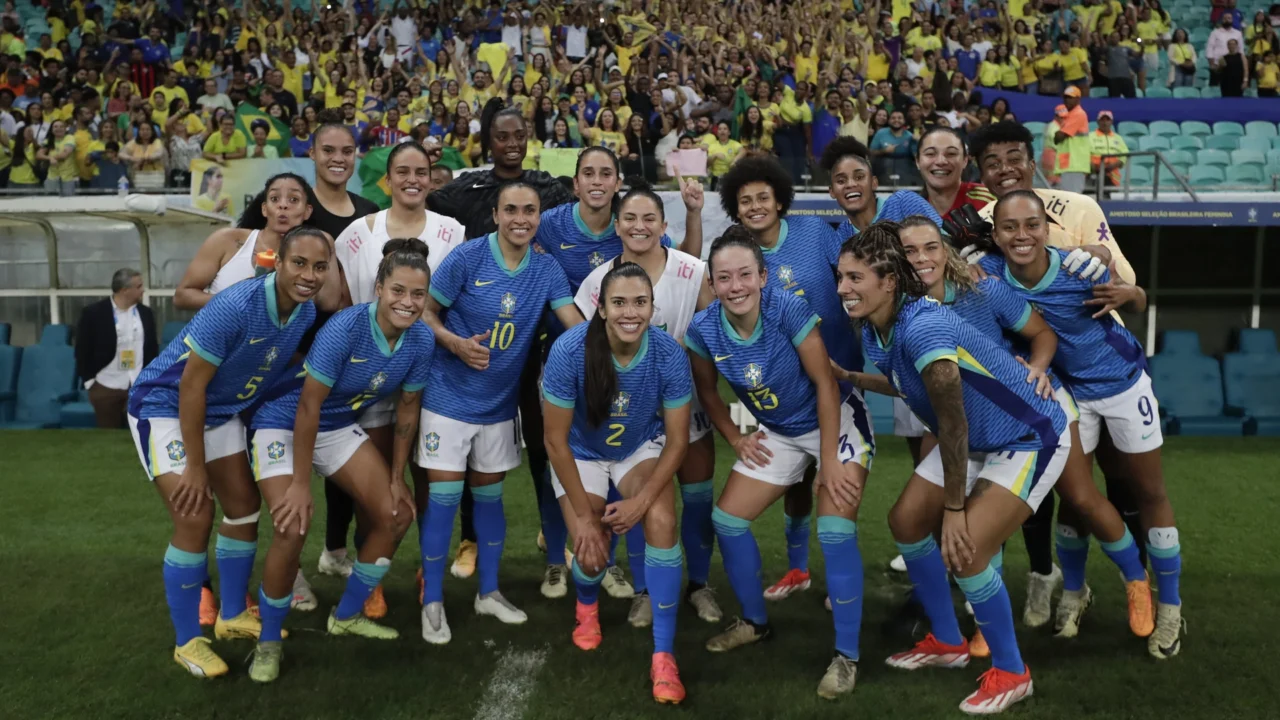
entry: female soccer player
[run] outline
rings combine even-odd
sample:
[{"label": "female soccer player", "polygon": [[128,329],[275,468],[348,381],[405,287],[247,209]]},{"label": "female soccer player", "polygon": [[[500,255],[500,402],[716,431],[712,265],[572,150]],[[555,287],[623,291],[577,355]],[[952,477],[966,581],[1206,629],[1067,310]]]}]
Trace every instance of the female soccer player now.
[{"label": "female soccer player", "polygon": [[933,125],[924,132],[918,142],[916,160],[917,166],[924,183],[924,189],[921,194],[939,216],[943,217],[965,205],[969,205],[975,210],[980,210],[986,205],[995,201],[995,196],[980,183],[962,181],[970,162],[963,138],[955,129]]},{"label": "female soccer player", "polygon": [[[654,295],[647,271],[633,263],[625,263],[609,271],[601,280],[600,303],[590,322],[568,330],[553,344],[543,376],[545,441],[553,471],[553,485],[573,538],[575,555],[572,569],[577,590],[573,643],[582,650],[594,650],[602,641],[597,598],[608,560],[608,532],[623,534],[636,525],[644,526],[646,574],[655,607],[653,614],[654,653],[651,662],[652,694],[659,703],[680,703],[686,696],[672,652],[682,573],[681,549],[677,534],[672,480],[687,451],[692,387],[687,357],[677,340],[651,326]],[[606,504],[610,486],[616,486],[623,499]]]},{"label": "female soccer player", "polygon": [[262,624],[246,607],[245,598],[256,551],[257,523],[261,499],[254,484],[245,452],[245,432],[238,414],[259,399],[259,392],[278,380],[316,314],[313,300],[324,283],[332,252],[327,239],[317,230],[301,226],[281,238],[276,272],[241,283],[215,297],[142,373],[130,393],[129,423],[143,466],[160,493],[175,526],[163,566],[166,597],[177,636],[173,659],[197,677],[215,677],[229,670],[199,631],[200,586],[206,577],[207,547],[213,524],[213,496],[224,509],[216,549],[223,606],[215,624],[216,638],[258,638]]},{"label": "female soccer player", "polygon": [[[370,520],[343,596],[327,621],[330,635],[351,634],[378,639],[395,639],[399,634],[366,618],[360,610],[388,570],[397,546],[415,516],[413,497],[402,476],[416,432],[422,392],[436,345],[432,331],[418,321],[426,302],[430,277],[426,244],[415,238],[389,241],[389,251],[378,271],[375,302],[347,308],[332,317],[319,332],[303,366],[306,378],[301,385],[287,376],[280,384],[287,394],[267,401],[253,416],[250,455],[255,476],[273,519],[275,532],[267,554],[260,596],[262,632],[248,675],[257,682],[271,682],[278,676],[282,657],[281,627],[289,608],[290,573],[301,553],[312,512],[310,485],[312,467],[360,502],[362,515]],[[389,466],[356,422],[360,409],[398,391],[397,430],[393,460]]]},{"label": "female soccer player", "polygon": [[[588,275],[576,293],[575,302],[585,318],[594,315],[599,304],[601,282],[609,271],[625,262],[636,263],[645,270],[653,286],[654,308],[651,324],[681,341],[695,312],[703,309],[714,299],[702,260],[678,250],[662,247],[660,240],[667,230],[662,200],[649,189],[632,189],[619,204],[616,229],[624,247],[621,255],[599,266]],[[688,557],[689,586],[686,592],[686,600],[706,622],[718,622],[722,615],[713,593],[707,585],[714,540],[714,531],[711,521],[715,453],[710,423],[695,398],[692,404],[689,449],[678,475],[683,505],[681,520],[681,538]],[[628,619],[634,627],[648,627],[652,621],[651,599],[645,588],[634,597]]]},{"label": "female soccer player", "polygon": [[[1147,544],[1160,598],[1152,633],[1147,609],[1148,653],[1163,660],[1179,653],[1181,628],[1179,586],[1181,559],[1173,510],[1164,488],[1160,449],[1162,441],[1158,410],[1140,343],[1109,314],[1122,306],[1140,312],[1146,308],[1146,296],[1141,287],[1112,278],[1108,271],[1095,281],[1064,272],[1068,252],[1047,246],[1049,224],[1043,203],[1034,191],[1014,191],[1001,198],[995,210],[995,239],[1004,257],[990,256],[982,260],[983,269],[1004,278],[1020,295],[1035,303],[1062,341],[1054,362],[1080,408],[1079,432],[1081,449],[1088,457],[1097,448],[1103,421],[1114,445],[1129,464],[1143,524],[1147,529]],[[1083,578],[1088,546],[1086,528],[1065,524],[1059,517],[1057,549],[1064,576],[1064,590],[1055,622],[1060,634],[1072,635],[1092,599],[1092,593]],[[1130,586],[1131,627],[1137,635],[1144,629],[1135,619],[1133,605],[1142,601],[1136,579],[1125,572]],[[1117,550],[1114,543],[1102,542],[1109,557]],[[1135,558],[1134,575],[1145,579]],[[1128,533],[1122,539],[1133,543]]]},{"label": "female soccer player", "polygon": [[[718,300],[696,315],[684,340],[691,354],[699,399],[716,429],[732,445],[738,457],[713,512],[713,521],[729,581],[742,607],[743,617],[707,643],[707,649],[719,653],[761,640],[770,633],[760,578],[760,554],[749,524],[793,486],[802,483],[808,466],[818,465],[818,534],[827,570],[828,591],[833,601],[836,653],[818,687],[818,695],[830,699],[852,691],[856,681],[863,591],[862,562],[857,543],[856,518],[862,490],[874,452],[868,415],[861,402],[842,401],[812,306],[785,289],[767,285],[771,275],[758,241],[748,230],[735,224],[713,244],[709,258],[712,281]],[[717,389],[717,373],[723,376],[738,397],[755,415],[761,429],[745,435],[740,433]]]},{"label": "female soccer player", "polygon": [[[175,291],[174,306],[182,310],[200,310],[217,293],[269,269],[254,264],[259,254],[272,257],[278,255],[282,237],[291,230],[308,221],[318,203],[310,187],[303,178],[291,173],[281,173],[268,179],[263,191],[247,204],[237,227],[220,229],[211,234],[200,247]],[[293,606],[302,611],[314,610],[318,603],[313,591],[299,567],[294,583]],[[327,282],[315,299],[317,310],[331,312],[338,309],[341,298],[340,282]],[[213,625],[217,619],[218,608],[210,585],[206,579],[200,605],[201,625]]]},{"label": "female soccer player", "polygon": [[[721,180],[720,196],[723,209],[732,220],[742,224],[760,247],[775,288],[804,298],[821,320],[819,332],[829,355],[836,365],[846,370],[861,370],[863,362],[859,338],[852,332],[836,292],[834,274],[839,248],[838,236],[824,219],[814,216],[787,217],[787,212],[795,196],[790,175],[777,160],[766,156],[751,156],[738,160]],[[808,589],[811,582],[808,569],[810,517],[813,495],[811,484],[813,473],[809,471],[804,481],[788,489],[784,505],[789,571],[764,592],[767,599],[780,600],[795,592]],[[850,387],[848,393],[863,415],[867,413],[861,395]],[[873,445],[874,441],[868,430],[865,440]]]},{"label": "female soccer player", "polygon": [[[909,576],[933,630],[911,650],[891,656],[886,663],[904,669],[967,666],[971,647],[960,632],[950,597],[947,569],[956,577],[991,648],[992,669],[983,674],[979,689],[960,703],[966,713],[995,713],[1033,694],[1031,676],[1018,651],[1007,590],[991,562],[1006,539],[1023,523],[1056,482],[1071,448],[1066,416],[1055,400],[1042,398],[1009,352],[927,295],[927,288],[907,260],[894,223],[876,223],[843,245],[839,266],[840,295],[851,317],[861,321],[865,351],[917,416],[935,431],[939,444],[917,468],[889,515],[890,528],[906,561]],[[940,530],[941,551],[933,539]]]},{"label": "female soccer player", "polygon": [[455,250],[439,265],[423,317],[445,351],[430,370],[430,390],[423,402],[416,464],[424,469],[427,482],[416,487],[420,505],[425,494],[425,516],[420,525],[424,585],[423,638],[433,644],[446,644],[452,639],[443,604],[444,563],[464,482],[470,482],[475,500],[475,529],[478,545],[479,588],[473,605],[477,614],[494,616],[506,624],[521,624],[528,618],[498,591],[498,569],[507,530],[502,498],[504,474],[520,464],[520,449],[516,426],[518,388],[512,381],[519,376],[537,339],[539,321],[548,305],[566,328],[582,322],[562,270],[552,258],[532,251],[530,245],[538,229],[540,208],[537,190],[521,183],[510,183],[500,192],[494,213],[498,231]]},{"label": "female soccer player", "polygon": [[941,226],[941,218],[925,198],[912,191],[898,191],[882,201],[877,195],[878,182],[871,166],[870,155],[865,145],[853,138],[848,136],[836,138],[828,145],[820,159],[820,165],[830,176],[829,193],[846,213],[846,217],[836,231],[838,238],[846,239],[877,221],[886,220],[897,222],[910,215],[922,214]]}]

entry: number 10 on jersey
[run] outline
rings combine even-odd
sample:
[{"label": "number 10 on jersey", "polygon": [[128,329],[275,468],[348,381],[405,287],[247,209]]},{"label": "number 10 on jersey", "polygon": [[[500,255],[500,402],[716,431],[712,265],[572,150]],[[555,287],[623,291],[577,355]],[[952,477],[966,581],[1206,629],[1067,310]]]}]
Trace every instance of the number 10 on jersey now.
[{"label": "number 10 on jersey", "polygon": [[513,322],[503,322],[499,320],[495,320],[490,336],[489,343],[489,348],[494,349],[507,350],[511,345],[514,339],[515,333],[515,326]]}]

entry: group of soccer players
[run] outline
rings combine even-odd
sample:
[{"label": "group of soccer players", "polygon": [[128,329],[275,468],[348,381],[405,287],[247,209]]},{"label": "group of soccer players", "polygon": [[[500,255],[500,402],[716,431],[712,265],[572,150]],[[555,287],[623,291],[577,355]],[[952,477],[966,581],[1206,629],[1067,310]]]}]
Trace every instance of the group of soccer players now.
[{"label": "group of soccer players", "polygon": [[[856,684],[864,590],[857,522],[876,447],[862,391],[898,398],[900,419],[918,430],[915,470],[889,514],[889,526],[932,632],[915,646],[886,660],[896,668],[966,667],[972,657],[991,657],[992,667],[959,708],[975,715],[997,712],[1033,694],[1030,670],[1020,658],[1002,564],[1002,546],[1058,489],[1057,569],[1041,531],[1024,531],[1033,568],[1024,623],[1044,624],[1056,578],[1064,584],[1054,629],[1074,637],[1093,598],[1084,573],[1091,533],[1124,576],[1131,630],[1162,660],[1180,651],[1179,538],[1161,477],[1159,421],[1141,347],[1112,313],[1146,304],[1094,201],[1071,193],[1032,190],[1032,136],[1017,124],[993,124],[971,146],[986,189],[959,181],[971,157],[953,131],[934,129],[919,144],[925,191],[878,198],[866,148],[851,139],[834,140],[821,159],[846,220],[836,229],[822,219],[787,216],[795,193],[787,172],[771,157],[745,157],[721,179],[721,204],[734,223],[701,257],[701,185],[680,181],[690,233],[673,248],[660,197],[641,187],[622,194],[618,159],[604,147],[580,154],[572,192],[543,173],[521,170],[524,120],[506,112],[486,113],[482,135],[493,147],[493,170],[459,179],[430,201],[431,153],[415,143],[400,144],[387,158],[391,208],[380,213],[343,189],[354,168],[354,145],[345,127],[325,125],[316,132],[316,188],[288,173],[270,179],[236,228],[217,231],[201,246],[175,301],[201,311],[139,378],[128,404],[133,440],[175,526],[163,564],[178,663],[199,677],[229,672],[200,629],[202,602],[210,600],[207,548],[218,502],[216,637],[256,639],[249,677],[267,683],[280,674],[286,613],[317,605],[298,563],[312,520],[311,471],[325,476],[329,526],[320,569],[348,575],[346,589],[326,621],[329,634],[394,639],[380,587],[403,536],[417,523],[422,634],[433,645],[452,640],[441,587],[459,507],[464,541],[452,572],[479,575],[473,611],[511,625],[528,620],[498,589],[505,537],[504,477],[521,463],[521,430],[528,448],[547,557],[542,593],[552,599],[576,592],[573,644],[589,652],[602,644],[598,594],[633,595],[630,624],[652,628],[651,682],[655,701],[678,704],[686,696],[673,652],[681,596],[707,622],[723,615],[707,583],[715,543],[742,614],[705,646],[721,653],[762,640],[772,632],[765,603],[808,587],[809,518],[815,508],[834,630],[834,655],[817,688],[823,698],[847,695]],[[751,523],[783,498],[789,572],[766,590]],[[274,528],[256,601],[248,590],[264,501]],[[716,498],[713,430],[732,446],[737,458]],[[979,630],[966,639],[951,601],[949,575],[961,587]],[[743,434],[717,389],[722,379],[758,423]],[[631,558],[631,587],[613,563],[621,536]],[[1109,503],[1092,484],[1094,450],[1108,478]],[[356,557],[346,559],[346,531],[356,518]],[[487,193],[488,204],[456,202],[470,188]],[[1146,567],[1148,555],[1160,600],[1154,608]],[[864,373],[863,352],[880,372]]]}]

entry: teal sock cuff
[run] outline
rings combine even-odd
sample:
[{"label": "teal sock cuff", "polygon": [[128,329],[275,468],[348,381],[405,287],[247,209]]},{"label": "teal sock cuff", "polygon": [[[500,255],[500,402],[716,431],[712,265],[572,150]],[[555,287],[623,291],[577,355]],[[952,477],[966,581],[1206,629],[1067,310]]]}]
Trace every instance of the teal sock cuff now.
[{"label": "teal sock cuff", "polygon": [[1156,547],[1148,544],[1147,549],[1148,554],[1153,557],[1163,559],[1168,559],[1176,557],[1180,554],[1180,545],[1175,545],[1170,548],[1164,548]]},{"label": "teal sock cuff", "polygon": [[1101,546],[1105,552],[1112,553],[1118,552],[1126,549],[1135,542],[1128,528],[1125,526],[1123,536],[1116,541],[1110,542],[1100,541]]},{"label": "teal sock cuff", "polygon": [[748,531],[751,524],[750,521],[732,515],[717,507],[713,509],[712,516],[713,526],[718,530],[728,535],[740,535]]},{"label": "teal sock cuff", "polygon": [[594,576],[587,575],[578,563],[575,557],[571,565],[571,572],[576,582],[591,585],[597,585],[601,583],[605,574],[603,570],[598,574]]},{"label": "teal sock cuff", "polygon": [[180,567],[202,567],[207,565],[207,552],[194,553],[181,550],[169,544],[165,554],[164,561],[167,564]]},{"label": "teal sock cuff", "polygon": [[707,500],[711,498],[713,494],[714,486],[713,480],[707,480],[702,482],[680,485],[680,491],[682,496],[686,501],[693,500]]},{"label": "teal sock cuff", "polygon": [[956,577],[957,584],[971,603],[978,603],[986,601],[998,592],[1001,585],[1000,577],[989,564],[982,572],[970,577]]},{"label": "teal sock cuff", "polygon": [[1069,535],[1065,535],[1059,530],[1055,531],[1056,543],[1059,547],[1070,549],[1086,549],[1089,544],[1088,536],[1082,537],[1074,537]]},{"label": "teal sock cuff", "polygon": [[664,549],[651,546],[646,543],[644,548],[646,565],[678,567],[682,564],[683,556],[681,544],[677,542],[673,547]]},{"label": "teal sock cuff", "polygon": [[900,552],[906,560],[911,560],[920,558],[925,556],[937,549],[936,542],[930,534],[920,541],[913,543],[907,543],[897,542],[896,544]]},{"label": "teal sock cuff", "polygon": [[502,498],[503,488],[503,481],[498,482],[490,485],[472,487],[472,494],[477,502],[496,502]]},{"label": "teal sock cuff", "polygon": [[465,481],[449,481],[445,482],[433,482],[429,483],[428,488],[429,497],[438,503],[443,504],[456,504],[460,502],[463,491],[465,485]]},{"label": "teal sock cuff", "polygon": [[792,530],[807,529],[810,524],[810,515],[795,517],[791,516],[784,513],[784,525],[787,530]]},{"label": "teal sock cuff", "polygon": [[371,586],[375,586],[379,584],[390,569],[390,563],[386,562],[364,563],[357,560],[353,566],[353,574],[358,576],[364,582]]},{"label": "teal sock cuff", "polygon": [[292,593],[286,595],[280,598],[272,598],[266,594],[265,589],[260,589],[260,597],[265,604],[278,609],[287,608],[291,605]]},{"label": "teal sock cuff", "polygon": [[855,521],[837,516],[819,516],[817,520],[817,528],[819,541],[831,541],[838,542],[857,537],[857,526]]},{"label": "teal sock cuff", "polygon": [[226,554],[232,554],[255,553],[257,548],[256,541],[247,541],[229,538],[219,534],[215,546],[217,551]]},{"label": "teal sock cuff", "polygon": [[1003,548],[1001,548],[996,551],[990,562],[991,568],[998,573],[999,575],[1003,567]]}]

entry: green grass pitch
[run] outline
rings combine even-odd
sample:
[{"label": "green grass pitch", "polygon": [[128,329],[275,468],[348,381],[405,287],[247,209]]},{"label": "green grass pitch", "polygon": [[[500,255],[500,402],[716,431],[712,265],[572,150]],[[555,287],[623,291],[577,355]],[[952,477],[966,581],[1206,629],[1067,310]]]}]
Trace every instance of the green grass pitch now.
[{"label": "green grass pitch", "polygon": [[[412,535],[398,554],[386,585],[390,623],[403,633],[396,643],[325,636],[323,618],[342,591],[341,581],[313,573],[323,537],[323,494],[316,488],[316,525],[303,558],[322,605],[315,613],[291,613],[282,676],[271,686],[257,686],[246,677],[249,641],[216,641],[213,646],[233,668],[229,676],[212,682],[193,679],[171,661],[172,637],[160,580],[160,563],[169,533],[165,512],[145,480],[127,433],[98,431],[0,432],[0,718],[525,718],[530,720],[663,717],[754,718],[960,717],[956,706],[988,664],[976,660],[967,670],[902,672],[884,666],[883,657],[908,646],[906,638],[881,630],[905,581],[885,568],[893,553],[885,515],[910,470],[903,442],[884,437],[862,508],[859,537],[867,568],[860,680],[855,693],[833,704],[816,698],[815,687],[832,653],[830,616],[823,608],[822,558],[813,540],[814,589],[769,607],[776,634],[772,641],[725,655],[710,655],[702,645],[716,630],[682,607],[676,652],[690,697],[680,708],[658,707],[649,698],[650,633],[625,625],[629,602],[602,597],[603,646],[585,654],[570,644],[573,598],[547,601],[537,592],[543,565],[534,545],[538,525],[527,470],[512,472],[505,486],[509,530],[502,574],[504,593],[530,616],[523,627],[509,627],[471,613],[474,582],[446,578],[445,593],[455,639],[443,649],[422,642],[413,576],[419,546]],[[1182,591],[1188,630],[1180,657],[1157,663],[1127,630],[1122,583],[1095,543],[1089,575],[1098,598],[1077,641],[1055,641],[1048,631],[1020,630],[1019,639],[1036,681],[1036,697],[1010,711],[1013,717],[1035,718],[1274,718],[1280,715],[1273,632],[1280,615],[1276,512],[1280,507],[1280,441],[1265,439],[1172,439],[1165,445],[1164,464],[1184,547]],[[780,508],[771,509],[755,525],[769,583],[786,570]],[[1006,565],[1012,600],[1019,618],[1025,589],[1025,554],[1017,537],[1010,544]],[[728,618],[738,610],[716,555],[712,580]],[[733,456],[721,445],[716,483],[722,483]],[[264,515],[261,538],[271,533]]]}]

